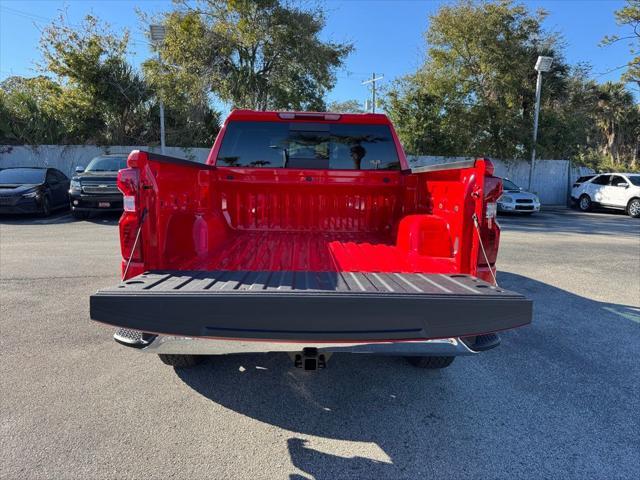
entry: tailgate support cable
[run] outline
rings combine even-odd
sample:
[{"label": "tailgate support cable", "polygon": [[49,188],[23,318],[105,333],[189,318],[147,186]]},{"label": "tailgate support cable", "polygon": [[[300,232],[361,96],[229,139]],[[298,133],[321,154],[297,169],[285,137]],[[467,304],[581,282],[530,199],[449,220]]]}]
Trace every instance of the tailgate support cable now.
[{"label": "tailgate support cable", "polygon": [[123,280],[126,279],[126,276],[135,251],[135,249],[139,240],[140,235],[145,218],[146,220],[147,209],[146,207],[142,213],[141,217],[139,221],[136,235],[133,246],[124,271],[122,276]]},{"label": "tailgate support cable", "polygon": [[479,244],[485,260],[490,272],[496,286],[499,286],[497,280],[496,276],[492,268],[485,250],[481,236],[478,218],[475,212],[472,217],[473,221],[477,234],[478,234]]}]

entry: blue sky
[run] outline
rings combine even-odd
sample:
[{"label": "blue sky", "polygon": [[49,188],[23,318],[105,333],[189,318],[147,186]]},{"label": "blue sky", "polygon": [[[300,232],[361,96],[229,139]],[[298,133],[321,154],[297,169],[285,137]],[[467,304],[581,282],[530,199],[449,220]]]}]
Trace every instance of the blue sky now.
[{"label": "blue sky", "polygon": [[[329,100],[368,99],[368,90],[360,83],[374,72],[384,74],[386,82],[416,69],[421,63],[425,50],[423,35],[428,26],[428,16],[436,11],[443,1],[374,0],[325,1],[328,19],[323,38],[339,41],[352,41],[357,49],[347,60],[345,68],[338,72],[338,83],[329,96]],[[145,0],[77,0],[73,1],[43,0],[0,0],[0,80],[12,75],[34,75],[34,64],[40,57],[37,47],[41,29],[62,9],[67,8],[70,22],[78,22],[86,13],[91,13],[110,23],[115,30],[129,28],[135,42],[132,60],[138,64],[149,55],[142,31],[142,26],[135,12],[136,7],[149,13],[171,9],[171,1]],[[593,76],[599,81],[618,80],[624,70],[620,69],[630,58],[628,47],[623,44],[606,47],[597,46],[604,36],[620,32],[614,21],[613,12],[624,4],[623,0],[531,0],[523,2],[532,10],[543,8],[549,12],[545,28],[562,34],[566,45],[565,53],[569,63],[588,62],[593,66]]]}]

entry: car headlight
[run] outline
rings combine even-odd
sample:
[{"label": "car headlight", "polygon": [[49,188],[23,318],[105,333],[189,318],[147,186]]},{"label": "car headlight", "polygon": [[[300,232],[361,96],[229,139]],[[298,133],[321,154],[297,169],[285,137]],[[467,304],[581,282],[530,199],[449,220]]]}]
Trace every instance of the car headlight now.
[{"label": "car headlight", "polygon": [[502,195],[498,200],[499,203],[513,203],[513,198],[509,196],[505,195]]},{"label": "car headlight", "polygon": [[73,180],[73,178],[70,182],[70,189],[73,190],[81,190],[81,182],[78,180]]},{"label": "car headlight", "polygon": [[24,194],[23,193],[22,198],[35,198],[39,197],[39,191],[35,190]]},{"label": "car headlight", "polygon": [[534,201],[534,203],[540,203],[539,197],[534,195],[533,199]]}]

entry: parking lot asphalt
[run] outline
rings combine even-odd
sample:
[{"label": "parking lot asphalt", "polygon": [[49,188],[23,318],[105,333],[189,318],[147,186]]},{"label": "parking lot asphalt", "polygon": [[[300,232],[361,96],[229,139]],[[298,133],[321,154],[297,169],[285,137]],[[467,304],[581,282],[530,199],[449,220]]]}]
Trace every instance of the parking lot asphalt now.
[{"label": "parking lot asphalt", "polygon": [[174,370],[153,357],[119,346],[111,340],[112,329],[88,320],[88,296],[96,290],[118,282],[119,259],[116,217],[74,221],[67,212],[48,218],[0,218],[0,478],[43,478],[186,478],[190,479],[237,478],[327,479],[342,478],[640,478],[640,361],[640,221],[618,214],[550,210],[531,217],[500,217],[503,230],[499,260],[501,285],[534,299],[534,322],[530,326],[503,334],[501,347],[474,357],[458,358],[450,368],[440,371],[424,371],[408,365],[403,359],[335,354],[325,370],[312,373],[294,369],[287,355],[242,355],[213,358],[192,370]]}]

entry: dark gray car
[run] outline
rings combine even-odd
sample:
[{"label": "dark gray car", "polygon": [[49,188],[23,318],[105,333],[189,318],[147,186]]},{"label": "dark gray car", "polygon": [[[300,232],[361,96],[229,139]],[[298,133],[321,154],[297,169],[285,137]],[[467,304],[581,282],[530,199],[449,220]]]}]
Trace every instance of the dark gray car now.
[{"label": "dark gray car", "polygon": [[8,168],[0,170],[0,213],[6,214],[37,213],[47,216],[54,210],[68,207],[68,192],[70,183],[68,177],[63,173],[55,168],[39,167],[20,167],[18,168]]},{"label": "dark gray car", "polygon": [[72,179],[69,192],[71,211],[76,218],[86,218],[93,212],[118,212],[123,210],[123,197],[117,186],[117,176],[119,169],[126,168],[127,154],[113,154],[109,155],[101,155],[92,159],[86,168],[78,167],[76,173]]}]

